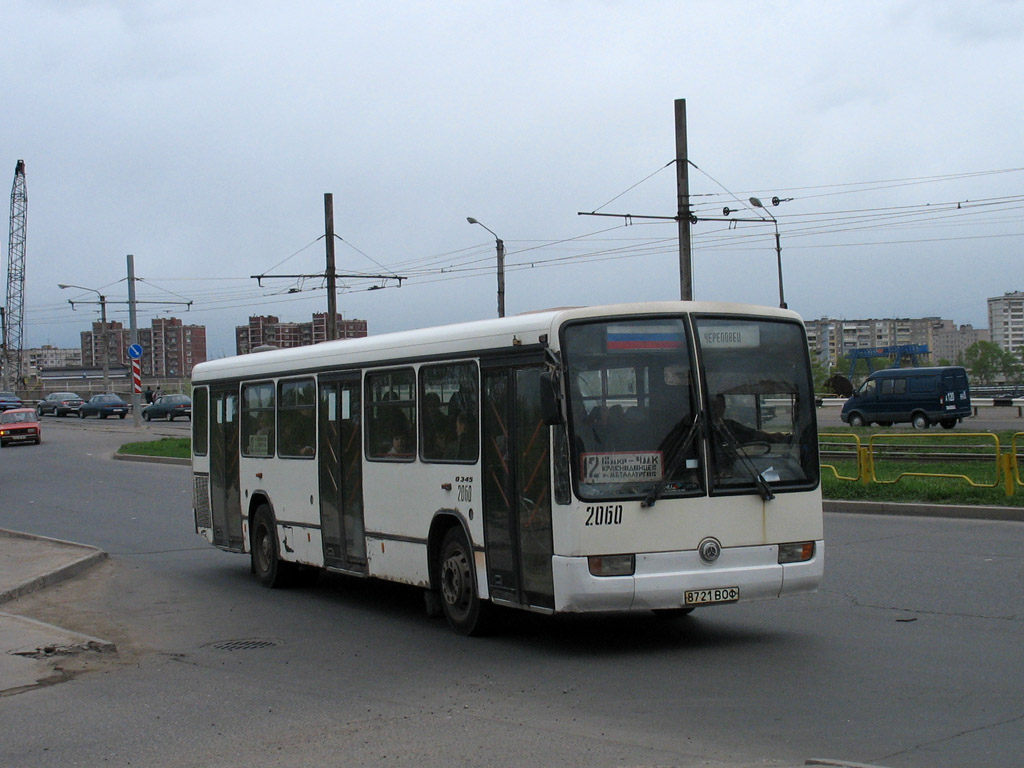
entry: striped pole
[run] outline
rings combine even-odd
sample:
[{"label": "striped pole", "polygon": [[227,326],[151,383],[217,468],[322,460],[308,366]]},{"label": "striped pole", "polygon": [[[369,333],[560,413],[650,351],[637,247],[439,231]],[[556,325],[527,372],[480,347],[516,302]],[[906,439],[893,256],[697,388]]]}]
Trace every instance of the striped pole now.
[{"label": "striped pole", "polygon": [[133,392],[136,394],[141,394],[142,390],[141,383],[141,363],[139,359],[133,359],[132,362]]}]

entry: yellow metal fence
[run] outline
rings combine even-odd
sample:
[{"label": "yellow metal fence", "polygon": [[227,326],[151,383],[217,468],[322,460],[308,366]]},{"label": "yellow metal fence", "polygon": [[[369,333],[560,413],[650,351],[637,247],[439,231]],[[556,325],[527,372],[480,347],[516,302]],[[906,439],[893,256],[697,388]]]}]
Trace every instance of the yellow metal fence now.
[{"label": "yellow metal fence", "polygon": [[[975,488],[993,488],[1002,486],[1007,497],[1013,496],[1017,487],[1024,486],[1018,458],[1024,450],[1024,431],[1013,434],[1009,450],[1004,450],[997,435],[990,433],[957,433],[953,443],[950,436],[940,437],[924,434],[872,434],[865,440],[853,433],[820,433],[821,469],[830,471],[837,480],[867,484],[892,485],[907,477],[942,478],[963,482]],[[920,470],[920,463],[939,462],[959,465],[977,470],[972,472],[931,472]],[[837,464],[853,462],[854,475]],[[899,467],[913,462],[916,468],[908,470]]]}]

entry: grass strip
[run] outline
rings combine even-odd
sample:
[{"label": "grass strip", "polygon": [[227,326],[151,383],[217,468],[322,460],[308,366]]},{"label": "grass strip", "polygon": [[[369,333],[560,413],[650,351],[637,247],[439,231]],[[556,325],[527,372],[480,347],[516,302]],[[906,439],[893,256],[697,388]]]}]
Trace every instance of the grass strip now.
[{"label": "grass strip", "polygon": [[177,438],[165,437],[152,441],[126,443],[119,448],[118,453],[122,454],[177,458],[191,458],[191,438]]}]

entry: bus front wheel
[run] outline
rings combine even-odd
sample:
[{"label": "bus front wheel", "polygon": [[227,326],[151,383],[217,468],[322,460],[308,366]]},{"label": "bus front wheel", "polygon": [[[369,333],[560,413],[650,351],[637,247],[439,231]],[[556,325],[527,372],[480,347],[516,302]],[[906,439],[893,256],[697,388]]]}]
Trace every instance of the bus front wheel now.
[{"label": "bus front wheel", "polygon": [[474,574],[474,560],[471,549],[461,529],[454,526],[446,532],[441,548],[438,572],[439,576],[441,605],[448,623],[455,631],[465,635],[479,634],[485,629],[485,614],[487,608],[478,596]]},{"label": "bus front wheel", "polygon": [[257,507],[253,519],[251,550],[252,569],[260,583],[269,588],[275,588],[284,586],[285,580],[285,571],[279,559],[276,529],[269,506],[264,504]]}]

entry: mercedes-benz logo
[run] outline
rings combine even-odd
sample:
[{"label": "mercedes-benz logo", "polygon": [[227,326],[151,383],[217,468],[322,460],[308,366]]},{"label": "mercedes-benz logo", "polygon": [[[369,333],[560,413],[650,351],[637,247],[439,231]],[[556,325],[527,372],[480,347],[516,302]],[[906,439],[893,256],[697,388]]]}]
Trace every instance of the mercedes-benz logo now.
[{"label": "mercedes-benz logo", "polygon": [[711,536],[701,541],[698,547],[698,553],[702,561],[709,564],[714,563],[720,556],[722,547],[719,541]]}]

